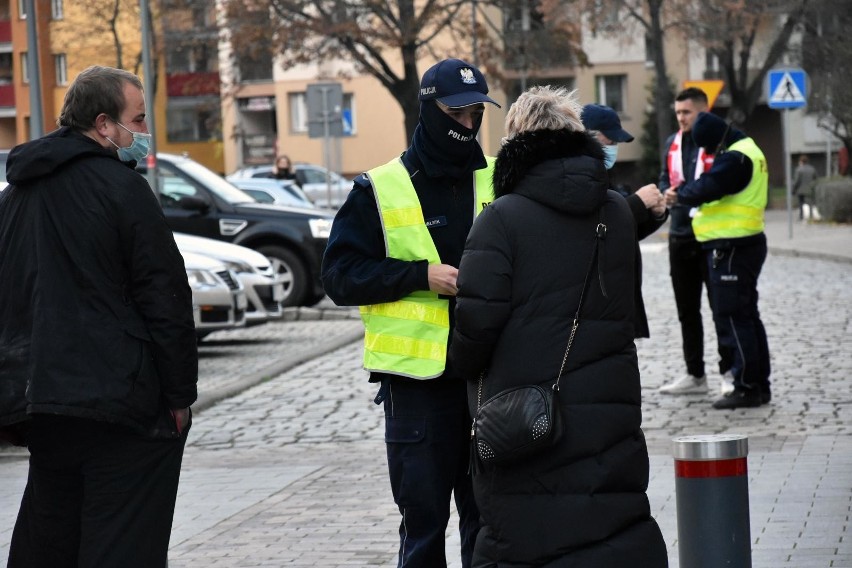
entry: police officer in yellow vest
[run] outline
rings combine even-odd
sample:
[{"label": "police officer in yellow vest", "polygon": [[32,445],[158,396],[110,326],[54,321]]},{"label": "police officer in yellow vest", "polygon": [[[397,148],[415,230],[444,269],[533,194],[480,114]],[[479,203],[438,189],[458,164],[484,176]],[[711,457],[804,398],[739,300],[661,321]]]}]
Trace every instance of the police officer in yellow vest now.
[{"label": "police officer in yellow vest", "polygon": [[729,349],[733,354],[734,390],[713,403],[713,408],[724,409],[761,406],[771,401],[769,351],[766,333],[758,309],[757,281],[767,254],[767,244],[764,232],[764,212],[767,204],[768,176],[765,156],[752,139],[713,114],[700,113],[693,126],[692,133],[695,144],[716,155],[712,167],[698,179],[666,194],[667,200],[698,208],[692,216],[692,226],[696,237],[704,250],[709,273],[709,286],[715,326],[720,346]]},{"label": "police officer in yellow vest", "polygon": [[384,404],[387,456],[392,492],[401,513],[399,567],[445,567],[445,535],[453,496],[459,513],[462,566],[468,567],[480,522],[468,474],[470,418],[464,380],[447,367],[446,355],[453,324],[457,271],[465,241],[476,215],[493,199],[491,181],[494,159],[485,157],[476,138],[487,102],[498,106],[488,95],[486,80],[477,68],[459,59],[445,59],[427,70],[420,83],[420,118],[409,148],[402,155],[357,177],[347,200],[336,215],[323,262],[322,278],[326,293],[338,305],[359,305],[365,327],[364,364],[372,382],[381,383],[375,401]]}]

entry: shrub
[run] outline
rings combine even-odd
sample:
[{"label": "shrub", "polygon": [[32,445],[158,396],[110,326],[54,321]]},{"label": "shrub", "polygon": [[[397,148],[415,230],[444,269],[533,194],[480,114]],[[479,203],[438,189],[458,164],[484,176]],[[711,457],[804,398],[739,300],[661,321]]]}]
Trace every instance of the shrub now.
[{"label": "shrub", "polygon": [[852,177],[833,177],[831,178],[823,178],[817,181],[814,190],[814,202],[823,220],[845,223],[852,223]]}]

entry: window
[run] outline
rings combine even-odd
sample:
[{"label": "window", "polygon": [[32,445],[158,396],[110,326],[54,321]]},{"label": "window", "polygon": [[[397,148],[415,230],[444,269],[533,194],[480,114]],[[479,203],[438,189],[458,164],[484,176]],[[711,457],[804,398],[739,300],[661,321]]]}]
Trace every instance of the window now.
[{"label": "window", "polygon": [[62,20],[64,17],[64,9],[63,0],[51,0],[51,15],[53,20]]},{"label": "window", "polygon": [[617,112],[624,112],[624,93],[626,81],[626,75],[600,75],[596,77],[596,83],[597,99],[598,103],[611,107]]},{"label": "window", "polygon": [[27,15],[27,10],[26,12],[27,4],[26,0],[18,0],[18,8],[19,18],[22,19],[26,19]]},{"label": "window", "polygon": [[308,113],[306,101],[306,92],[288,93],[288,104],[290,111],[290,133],[308,133]]},{"label": "window", "polygon": [[218,72],[219,67],[218,54],[218,48],[215,40],[206,40],[192,44],[173,42],[167,42],[166,64],[168,73],[203,72]]},{"label": "window", "polygon": [[67,63],[66,54],[56,54],[54,56],[56,79],[56,84],[60,86],[64,86],[68,84]]},{"label": "window", "polygon": [[13,53],[0,53],[0,85],[9,85],[13,83]]},{"label": "window", "polygon": [[26,84],[29,83],[28,64],[28,52],[21,52],[20,56],[21,66],[21,77],[22,83]]},{"label": "window", "polygon": [[191,106],[182,105],[178,106],[170,106],[167,110],[167,137],[169,142],[187,142],[217,140],[221,140],[221,116],[218,106],[207,104],[195,104]]},{"label": "window", "polygon": [[159,186],[161,202],[164,208],[179,208],[178,202],[183,197],[196,197],[203,198],[204,196],[199,194],[198,190],[192,183],[180,176],[169,167],[165,166],[161,163],[158,169]]}]

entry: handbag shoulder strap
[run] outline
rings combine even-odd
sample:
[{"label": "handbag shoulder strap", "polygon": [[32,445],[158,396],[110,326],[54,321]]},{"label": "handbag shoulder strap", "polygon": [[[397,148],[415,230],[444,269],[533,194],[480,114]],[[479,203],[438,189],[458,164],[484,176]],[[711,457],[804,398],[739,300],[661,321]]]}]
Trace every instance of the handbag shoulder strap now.
[{"label": "handbag shoulder strap", "polygon": [[[559,391],[559,382],[563,373],[569,351],[573,343],[576,332],[579,325],[579,319],[581,310],[583,305],[584,297],[594,265],[595,260],[598,255],[599,246],[603,248],[603,242],[606,236],[607,228],[604,222],[604,210],[602,206],[599,213],[599,219],[595,229],[595,238],[592,253],[586,273],[581,291],[580,299],[575,313],[569,338],[565,353],[555,382],[552,387],[554,391]],[[480,407],[485,371],[482,371],[478,379],[477,406],[477,411]],[[603,281],[603,273],[599,263],[598,275],[600,280],[602,293],[606,298],[606,293]]]},{"label": "handbag shoulder strap", "polygon": [[[582,287],[577,309],[574,316],[568,342],[556,380],[552,387],[554,391],[559,391],[559,383],[564,370],[568,355],[574,340],[579,324],[580,313],[584,302],[585,293],[588,286],[596,258],[598,257],[599,248],[603,248],[603,242],[606,236],[607,228],[604,222],[604,207],[600,208],[599,219],[595,229],[595,237],[591,256]],[[604,284],[602,263],[598,263],[598,275],[600,282],[602,294],[606,297],[607,296]]]}]

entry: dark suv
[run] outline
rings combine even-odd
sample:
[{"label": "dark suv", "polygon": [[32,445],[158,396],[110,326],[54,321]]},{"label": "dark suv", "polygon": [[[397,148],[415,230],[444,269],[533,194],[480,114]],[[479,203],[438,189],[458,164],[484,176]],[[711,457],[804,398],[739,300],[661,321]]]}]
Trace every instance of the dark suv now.
[{"label": "dark suv", "polygon": [[[226,241],[251,248],[267,256],[284,282],[283,306],[313,305],[325,297],[319,277],[321,260],[331,228],[333,215],[316,209],[306,209],[259,203],[212,171],[187,157],[161,153],[158,157],[159,198],[169,225],[175,231]],[[147,166],[143,163],[137,166],[137,171],[147,176]]]}]

